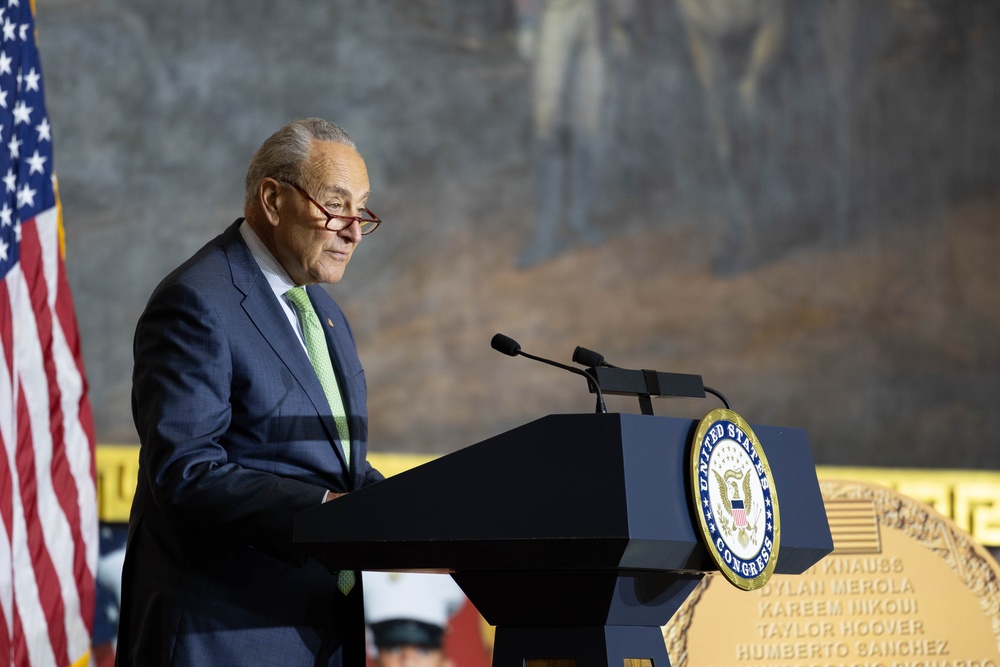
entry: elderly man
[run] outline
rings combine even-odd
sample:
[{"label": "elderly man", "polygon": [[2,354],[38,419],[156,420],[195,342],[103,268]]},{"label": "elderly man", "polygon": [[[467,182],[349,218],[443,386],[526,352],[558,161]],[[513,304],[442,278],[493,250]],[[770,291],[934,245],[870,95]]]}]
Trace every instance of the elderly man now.
[{"label": "elderly man", "polygon": [[335,301],[317,283],[338,283],[361,239],[381,222],[366,207],[370,189],[366,166],[348,135],[339,127],[318,118],[291,122],[266,140],[251,160],[246,179],[245,215],[159,283],[139,321],[134,338],[133,413],[141,444],[137,487],[129,523],[117,665],[156,665],[362,665],[365,657],[362,595],[354,572],[333,572],[295,548],[291,538],[295,514],[383,478],[367,461],[366,383],[350,327]]}]

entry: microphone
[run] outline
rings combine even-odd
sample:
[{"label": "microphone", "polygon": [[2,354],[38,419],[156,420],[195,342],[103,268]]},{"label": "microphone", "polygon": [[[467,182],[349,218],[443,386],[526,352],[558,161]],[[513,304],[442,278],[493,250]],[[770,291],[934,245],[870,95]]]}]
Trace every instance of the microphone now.
[{"label": "microphone", "polygon": [[595,412],[605,414],[607,412],[601,388],[592,374],[587,371],[523,352],[518,342],[502,333],[496,333],[491,341],[491,347],[499,352],[512,357],[519,355],[537,361],[586,377],[590,386],[594,388],[597,399]]},{"label": "microphone", "polygon": [[[621,377],[605,377],[614,387],[609,389],[609,393],[622,393],[639,395],[641,408],[644,414],[653,414],[649,395],[663,395],[703,397],[705,392],[712,394],[718,398],[727,409],[732,409],[728,399],[719,391],[702,383],[700,376],[688,376],[672,373],[660,373],[653,371],[627,371],[606,362],[604,356],[599,353],[578,345],[571,356],[574,362],[594,370],[600,376],[608,376],[618,371],[642,375],[641,384],[645,384],[646,392],[636,391],[634,382],[622,381],[620,387],[616,381],[622,380]],[[616,370],[609,373],[598,372],[601,367]],[[692,393],[695,384],[704,391]],[[625,390],[618,392],[616,388]],[[656,391],[650,390],[651,385]],[[690,380],[696,381],[691,385]]]},{"label": "microphone", "polygon": [[618,368],[606,362],[603,355],[587,348],[581,346],[577,346],[574,351],[572,357],[572,361],[588,368],[595,368],[599,367]]}]

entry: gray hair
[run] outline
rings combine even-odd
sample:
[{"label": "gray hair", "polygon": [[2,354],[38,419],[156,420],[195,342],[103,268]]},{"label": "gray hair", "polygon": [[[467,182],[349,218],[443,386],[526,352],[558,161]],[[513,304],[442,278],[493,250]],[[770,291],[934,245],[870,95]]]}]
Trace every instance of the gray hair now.
[{"label": "gray hair", "polygon": [[291,121],[268,138],[255,153],[249,164],[246,177],[246,200],[248,204],[255,198],[257,189],[262,179],[269,177],[285,181],[300,182],[302,175],[302,168],[308,157],[312,141],[316,140],[340,143],[356,149],[355,144],[343,128],[331,122],[318,118],[307,118]]}]

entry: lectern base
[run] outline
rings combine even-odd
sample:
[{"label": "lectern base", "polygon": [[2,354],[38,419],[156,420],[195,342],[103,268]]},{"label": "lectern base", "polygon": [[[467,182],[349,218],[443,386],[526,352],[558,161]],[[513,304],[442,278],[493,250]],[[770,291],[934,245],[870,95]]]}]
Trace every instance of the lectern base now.
[{"label": "lectern base", "polygon": [[657,627],[635,626],[608,626],[587,627],[497,627],[494,646],[493,667],[670,667],[661,628]]}]

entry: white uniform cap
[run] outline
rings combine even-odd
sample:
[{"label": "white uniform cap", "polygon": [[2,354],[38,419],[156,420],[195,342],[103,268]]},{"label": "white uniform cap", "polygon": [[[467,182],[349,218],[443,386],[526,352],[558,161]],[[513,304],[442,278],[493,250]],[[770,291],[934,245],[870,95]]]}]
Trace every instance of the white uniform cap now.
[{"label": "white uniform cap", "polygon": [[442,628],[446,627],[450,617],[459,610],[466,599],[464,593],[448,574],[363,572],[365,619],[369,625],[389,620],[404,619],[415,620]]}]

